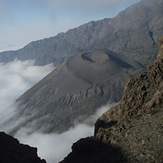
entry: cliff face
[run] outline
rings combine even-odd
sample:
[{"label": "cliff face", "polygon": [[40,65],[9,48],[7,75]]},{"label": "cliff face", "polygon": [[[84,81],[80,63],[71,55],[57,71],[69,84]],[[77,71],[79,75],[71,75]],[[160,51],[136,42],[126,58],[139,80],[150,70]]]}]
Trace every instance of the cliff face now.
[{"label": "cliff face", "polygon": [[115,18],[109,19],[105,19],[98,21],[93,21],[74,29],[72,29],[65,33],[61,33],[54,37],[33,42],[29,43],[28,45],[21,49],[16,51],[11,51],[0,53],[0,62],[8,62],[13,60],[17,58],[20,60],[35,59],[37,65],[44,65],[49,63],[53,63],[56,65],[58,65],[69,58],[78,51],[82,49],[99,48],[106,48],[119,53],[123,54],[127,56],[132,56],[136,60],[144,65],[145,65],[155,58],[157,54],[157,43],[159,38],[163,33],[163,1],[159,0],[142,0],[141,2],[134,5],[130,7],[118,14]]},{"label": "cliff face", "polygon": [[46,163],[46,161],[45,160],[41,160],[37,155],[37,149],[29,146],[27,145],[20,144],[18,140],[2,132],[0,132],[0,162],[3,163]]},{"label": "cliff face", "polygon": [[[151,163],[156,162],[162,162],[163,150],[163,131],[162,127],[163,107],[163,36],[159,42],[159,52],[157,60],[148,66],[146,74],[139,75],[129,80],[129,81],[126,85],[123,97],[119,104],[113,107],[102,115],[97,121],[95,125],[95,133],[94,138],[88,138],[108,145],[108,148],[114,147],[119,148],[123,155],[115,156],[122,160],[117,160],[116,162],[123,162],[125,156],[125,162],[129,162],[133,163],[140,162],[144,163],[147,162]],[[75,145],[75,146],[79,145],[77,149],[72,147],[72,152],[62,161],[65,163],[73,162],[76,158],[77,154],[84,157],[84,149],[87,149],[87,139],[83,140],[79,140]],[[106,162],[105,158],[110,154],[109,152],[105,153],[105,148],[99,148],[99,153],[93,153],[99,155],[102,150],[103,152],[103,156],[101,156],[101,162]],[[93,156],[89,155],[83,159],[87,160],[94,160]],[[114,160],[113,158],[110,162],[114,162]],[[93,147],[93,143],[89,146]],[[90,153],[94,151],[92,149]],[[82,143],[82,145],[79,144]]]},{"label": "cliff face", "polygon": [[161,159],[161,155],[163,150],[163,138],[162,129],[163,103],[163,42],[163,37],[159,42],[159,49],[160,47],[158,58],[155,62],[149,65],[147,69],[147,74],[143,74],[131,79],[127,84],[125,89],[124,94],[122,99],[118,105],[112,108],[101,116],[97,121],[95,125],[95,134],[96,138],[104,142],[114,144],[122,147],[126,154],[129,159],[133,161],[146,162],[155,161]]}]

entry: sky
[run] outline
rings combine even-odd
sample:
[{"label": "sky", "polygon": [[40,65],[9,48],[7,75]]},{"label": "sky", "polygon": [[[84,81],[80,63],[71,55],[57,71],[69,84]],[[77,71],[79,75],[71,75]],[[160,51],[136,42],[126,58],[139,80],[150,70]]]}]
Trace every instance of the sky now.
[{"label": "sky", "polygon": [[62,32],[66,32],[68,30],[93,20],[99,20],[105,18],[111,18],[117,15],[118,12],[121,11],[132,4],[139,2],[139,0],[0,0],[0,52],[8,50],[15,50],[21,48],[30,42],[33,41],[50,37],[54,36],[58,33]]}]

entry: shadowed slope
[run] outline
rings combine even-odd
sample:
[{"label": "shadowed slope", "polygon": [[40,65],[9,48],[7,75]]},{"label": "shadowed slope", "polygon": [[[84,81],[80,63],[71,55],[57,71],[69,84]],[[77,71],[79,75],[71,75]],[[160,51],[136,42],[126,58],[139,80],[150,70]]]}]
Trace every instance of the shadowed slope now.
[{"label": "shadowed slope", "polygon": [[2,132],[0,132],[0,162],[3,163],[46,163],[46,161],[41,159],[37,156],[37,148],[34,148],[27,145],[20,144],[18,140]]},{"label": "shadowed slope", "polygon": [[59,163],[126,163],[127,161],[124,157],[121,151],[121,149],[116,147],[109,144],[106,144],[92,138],[85,138],[81,139],[72,145],[72,152],[62,161]]}]

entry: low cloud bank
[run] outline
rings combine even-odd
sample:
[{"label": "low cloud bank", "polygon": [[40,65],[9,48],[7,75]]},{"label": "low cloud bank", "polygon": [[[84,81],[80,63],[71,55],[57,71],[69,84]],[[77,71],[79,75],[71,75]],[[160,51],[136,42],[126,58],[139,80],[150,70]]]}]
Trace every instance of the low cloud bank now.
[{"label": "low cloud bank", "polygon": [[[23,117],[19,118],[19,120],[9,123],[5,127],[4,122],[9,121],[12,117],[16,116],[16,105],[12,103],[24,92],[45,76],[47,74],[54,69],[52,65],[40,66],[34,66],[34,61],[24,61],[26,62],[18,61],[14,61],[9,63],[5,64],[0,63],[0,130],[6,132],[13,128],[17,123],[20,123],[28,117]],[[111,105],[109,105],[102,107],[97,110],[96,114],[91,116],[85,120],[82,124],[77,123],[77,119],[74,123],[75,127],[71,128],[67,131],[63,133],[59,134],[54,133],[48,134],[39,133],[33,131],[35,129],[29,128],[20,128],[18,132],[15,135],[16,139],[17,137],[21,143],[28,144],[38,148],[38,155],[43,158],[46,159],[48,163],[54,163],[60,161],[65,157],[66,157],[69,152],[71,152],[71,148],[72,144],[81,138],[93,135],[94,129],[94,123],[101,114],[107,110],[108,110]]]},{"label": "low cloud bank", "polygon": [[1,125],[2,124],[13,116],[14,116],[16,107],[17,106],[13,105],[14,101],[22,94],[28,89],[34,85],[37,82],[54,69],[54,68],[51,64],[44,66],[36,66],[34,65],[34,61],[29,60],[24,62],[15,60],[15,61],[7,63],[7,64],[0,63],[0,130],[2,130]]},{"label": "low cloud bank", "polygon": [[49,163],[56,163],[64,159],[67,155],[67,154],[71,152],[71,148],[72,144],[81,138],[92,136],[94,132],[94,127],[93,125],[99,116],[110,108],[113,104],[109,104],[105,106],[104,106],[97,110],[96,114],[95,114],[88,118],[81,124],[77,124],[75,127],[71,128],[67,131],[60,134],[53,133],[51,134],[46,134],[35,132],[31,133],[33,134],[27,134],[32,132],[32,128],[23,128],[18,131],[15,136],[15,137],[19,139],[21,143],[28,144],[30,145],[38,148],[38,155],[42,158],[47,159],[45,160]]},{"label": "low cloud bank", "polygon": [[28,129],[26,128],[19,130],[15,137],[18,138],[21,143],[28,144],[30,145],[38,148],[38,155],[42,158],[47,159],[45,160],[49,163],[57,163],[57,162],[62,160],[71,150],[71,148],[72,144],[80,138],[92,135],[92,127],[82,124],[72,128],[65,132],[61,134],[54,134],[56,133],[51,134],[35,133],[28,135]]}]

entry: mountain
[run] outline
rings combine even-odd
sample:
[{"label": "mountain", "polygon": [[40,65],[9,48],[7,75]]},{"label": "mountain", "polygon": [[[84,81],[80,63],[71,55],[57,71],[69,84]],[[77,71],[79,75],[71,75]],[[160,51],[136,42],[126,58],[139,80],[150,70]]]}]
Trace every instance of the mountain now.
[{"label": "mountain", "polygon": [[102,115],[95,123],[95,130],[94,137],[84,138],[73,144],[72,151],[61,163],[85,162],[94,162],[99,163],[112,162],[128,162],[132,163],[143,162],[141,163],[150,162],[163,162],[163,133],[162,125],[163,107],[163,36],[159,42],[159,46],[160,50],[157,59],[153,63],[149,65],[147,69],[147,73],[139,75],[129,80],[126,85],[123,97],[119,104],[113,107]]},{"label": "mountain", "polygon": [[[23,121],[14,126],[11,132],[12,134],[21,127],[26,126],[30,127],[34,130],[45,132],[62,132],[73,126],[75,120],[80,121],[92,114],[100,107],[110,102],[117,102],[121,99],[125,83],[128,79],[144,70],[144,64],[154,57],[155,50],[157,49],[154,41],[151,37],[156,39],[162,31],[161,25],[162,19],[162,1],[157,0],[153,1],[149,0],[144,0],[139,3],[128,8],[112,19],[106,19],[96,22],[91,22],[75,29],[71,30],[64,34],[60,34],[55,37],[45,40],[58,50],[58,45],[61,53],[55,53],[61,58],[65,53],[69,59],[65,61],[47,76],[33,87],[24,93],[17,101],[18,108],[17,115],[12,121],[17,121],[20,117],[24,117]],[[41,47],[40,52],[37,50],[37,54],[45,52],[43,40],[39,41],[40,46],[37,46],[38,42],[33,42],[26,47],[33,47],[32,44],[36,47]],[[69,55],[71,51],[72,44],[81,49],[77,53]],[[55,46],[53,44],[57,38],[61,41]],[[151,27],[154,32],[149,34],[149,28],[151,31]],[[51,49],[48,43],[45,48]],[[38,57],[34,53],[30,53],[34,57]],[[64,43],[67,39],[68,46]],[[114,51],[108,49],[108,48],[116,50]],[[142,15],[145,14],[146,18]],[[45,53],[49,56],[49,53]]]},{"label": "mountain", "polygon": [[54,63],[55,67],[65,61],[73,55],[79,50],[95,48],[98,49],[109,49],[117,53],[132,57],[143,65],[145,65],[150,62],[156,57],[157,53],[157,43],[159,38],[163,33],[163,0],[141,0],[140,2],[128,8],[120,13],[114,18],[108,18],[98,21],[93,21],[83,25],[79,26],[78,28],[72,29],[65,33],[61,33],[54,37],[37,41],[32,42],[23,48],[16,51],[9,51],[0,53],[0,62],[8,62],[13,60],[17,58],[20,60],[35,59],[37,65],[44,65],[50,63]]},{"label": "mountain", "polygon": [[8,135],[3,132],[0,132],[0,162],[3,163],[36,163],[46,163],[46,161],[41,159],[37,156],[37,149],[29,146],[27,145],[20,144],[18,140]]},{"label": "mountain", "polygon": [[132,59],[116,53],[112,51],[106,49],[100,50],[95,49],[91,50],[84,50],[79,52],[75,55],[70,58],[64,63],[59,66],[53,71],[43,79],[26,92],[19,98],[17,100],[18,107],[16,120],[20,118],[24,117],[24,121],[19,124],[14,130],[23,126],[29,126],[36,130],[47,132],[62,132],[74,125],[74,121],[79,119],[82,120],[86,117],[93,114],[100,107],[105,104],[109,101],[112,102],[119,101],[121,98],[125,82],[132,76],[144,70],[144,67],[140,64],[136,62]]}]

